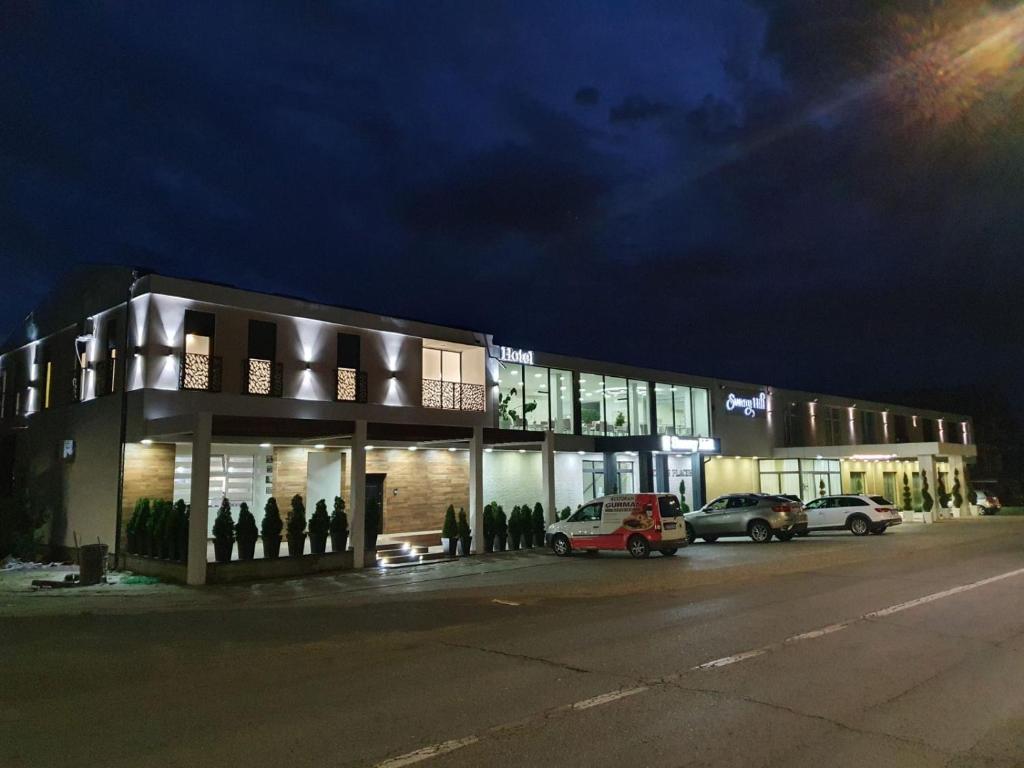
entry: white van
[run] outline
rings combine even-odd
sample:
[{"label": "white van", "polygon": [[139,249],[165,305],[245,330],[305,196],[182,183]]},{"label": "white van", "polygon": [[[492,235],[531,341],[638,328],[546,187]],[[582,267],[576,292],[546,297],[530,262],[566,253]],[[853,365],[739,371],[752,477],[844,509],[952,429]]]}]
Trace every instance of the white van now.
[{"label": "white van", "polygon": [[684,523],[678,499],[673,494],[640,493],[611,495],[597,499],[580,507],[568,519],[551,524],[546,530],[545,542],[558,556],[568,556],[574,549],[591,550],[626,550],[635,558],[647,558],[653,548],[667,556],[673,555],[687,543]]}]

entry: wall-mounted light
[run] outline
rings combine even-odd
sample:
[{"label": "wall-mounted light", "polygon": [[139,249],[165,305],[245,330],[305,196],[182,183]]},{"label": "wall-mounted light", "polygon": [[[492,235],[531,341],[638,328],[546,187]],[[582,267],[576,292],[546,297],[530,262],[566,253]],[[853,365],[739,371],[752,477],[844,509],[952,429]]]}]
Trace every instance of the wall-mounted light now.
[{"label": "wall-mounted light", "polygon": [[519,449],[519,453],[521,454],[525,454],[526,452],[526,450],[524,449]]},{"label": "wall-mounted light", "polygon": [[585,455],[586,452],[582,450],[578,450],[580,451],[577,451],[578,455],[582,456]]},{"label": "wall-mounted light", "polygon": [[261,448],[270,448],[272,444],[268,443],[260,443],[259,446]]},{"label": "wall-mounted light", "polygon": [[148,446],[153,444],[153,440],[148,438],[145,438],[140,441],[142,445],[144,445]]},{"label": "wall-mounted light", "polygon": [[398,375],[396,371],[392,370],[389,375],[389,378],[394,379],[396,379]]},{"label": "wall-mounted light", "polygon": [[317,444],[313,447],[317,450],[322,450],[326,448],[325,444],[319,443],[321,444]]},{"label": "wall-mounted light", "polygon": [[364,450],[369,451],[370,451],[374,450],[375,446],[371,445],[367,445]]},{"label": "wall-mounted light", "polygon": [[448,450],[450,452],[455,452],[457,449],[454,447],[449,447]]},{"label": "wall-mounted light", "polygon": [[493,453],[494,448],[487,447],[489,448],[485,448],[485,452],[488,453]]},{"label": "wall-mounted light", "polygon": [[412,451],[414,452],[418,450],[418,447],[416,446],[408,446],[407,450]]},{"label": "wall-mounted light", "polygon": [[311,363],[307,361],[307,362],[304,363],[303,371],[307,372],[311,371]]}]

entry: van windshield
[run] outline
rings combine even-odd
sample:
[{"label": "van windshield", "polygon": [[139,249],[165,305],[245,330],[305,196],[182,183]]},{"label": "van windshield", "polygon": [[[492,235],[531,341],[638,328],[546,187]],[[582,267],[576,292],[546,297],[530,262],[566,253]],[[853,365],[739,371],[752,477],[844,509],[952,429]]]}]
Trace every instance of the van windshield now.
[{"label": "van windshield", "polygon": [[678,517],[682,515],[678,499],[674,496],[661,496],[659,499],[659,510],[662,518],[671,517]]}]

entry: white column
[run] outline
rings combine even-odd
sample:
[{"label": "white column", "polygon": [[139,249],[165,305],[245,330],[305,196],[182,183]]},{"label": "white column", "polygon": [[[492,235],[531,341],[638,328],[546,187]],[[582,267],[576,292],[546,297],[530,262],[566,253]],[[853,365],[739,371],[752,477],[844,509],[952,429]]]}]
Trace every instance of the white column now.
[{"label": "white column", "polygon": [[918,471],[924,473],[929,487],[928,492],[933,500],[933,505],[930,512],[922,511],[924,523],[934,523],[937,518],[938,500],[936,490],[936,477],[934,465],[934,457],[931,455],[922,455],[918,457]]},{"label": "white column", "polygon": [[483,478],[483,426],[474,426],[470,442],[469,453],[469,512],[472,541],[472,552],[477,553],[485,552],[483,528],[484,491]]},{"label": "white column", "polygon": [[350,519],[350,537],[353,550],[353,568],[364,568],[365,560],[364,544],[365,540],[365,495],[366,463],[366,442],[367,424],[365,420],[356,420],[351,442],[350,481],[350,497],[349,501]]},{"label": "white column", "polygon": [[198,413],[196,419],[192,442],[190,507],[188,538],[187,581],[188,585],[202,585],[206,583],[208,551],[209,480],[212,431],[212,418],[210,413]]},{"label": "white column", "polygon": [[550,525],[557,520],[557,512],[555,508],[555,466],[554,433],[550,430],[546,430],[541,450],[542,490],[546,524]]}]

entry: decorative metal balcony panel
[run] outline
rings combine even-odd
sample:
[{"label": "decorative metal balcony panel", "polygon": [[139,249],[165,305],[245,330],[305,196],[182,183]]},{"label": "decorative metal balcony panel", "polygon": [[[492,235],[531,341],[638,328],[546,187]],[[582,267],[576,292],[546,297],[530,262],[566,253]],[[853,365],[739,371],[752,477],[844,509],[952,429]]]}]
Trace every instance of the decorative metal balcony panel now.
[{"label": "decorative metal balcony panel", "polygon": [[222,374],[222,358],[195,353],[184,353],[179,372],[179,389],[215,392],[221,392]]},{"label": "decorative metal balcony panel", "polygon": [[339,367],[336,371],[336,399],[341,402],[348,402],[367,403],[367,375],[365,371]]},{"label": "decorative metal balcony panel", "polygon": [[283,364],[263,359],[249,358],[242,361],[242,375],[243,387],[241,391],[245,394],[273,397],[281,397],[283,393]]},{"label": "decorative metal balcony panel", "polygon": [[481,385],[437,380],[433,379],[423,379],[422,396],[423,407],[437,408],[449,410],[478,411],[485,411],[485,387]]}]

